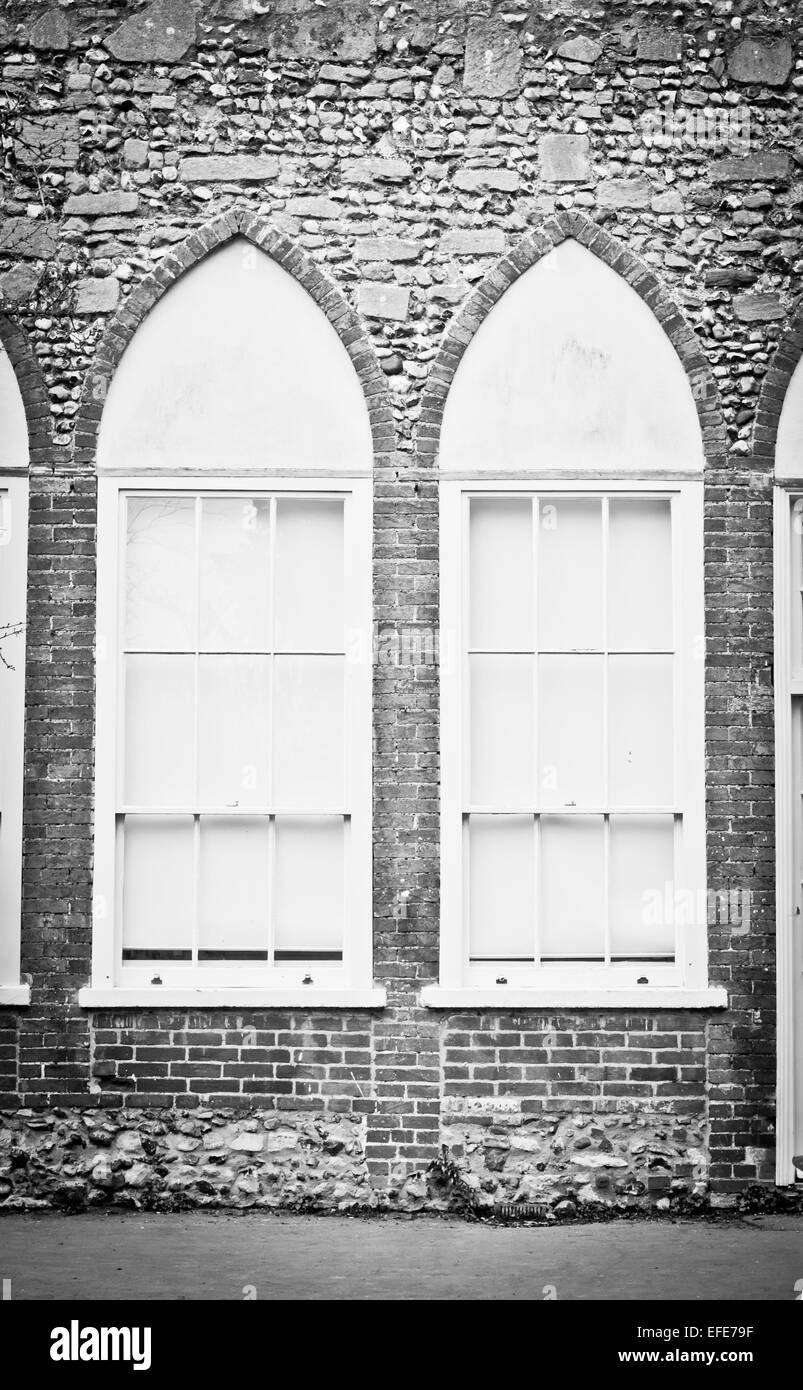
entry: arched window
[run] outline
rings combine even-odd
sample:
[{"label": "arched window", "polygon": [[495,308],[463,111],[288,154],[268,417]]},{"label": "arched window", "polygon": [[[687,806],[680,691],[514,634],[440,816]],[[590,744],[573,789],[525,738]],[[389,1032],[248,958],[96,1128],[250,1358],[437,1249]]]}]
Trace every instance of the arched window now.
[{"label": "arched window", "polygon": [[237,238],[211,252],[179,278],[142,321],[111,379],[98,435],[99,500],[97,781],[93,988],[82,995],[83,1003],[126,1000],[183,1003],[199,996],[222,1002],[378,1002],[371,990],[371,426],[360,379],[334,327],[297,279],[246,239]]},{"label": "arched window", "polygon": [[548,1000],[579,1002],[707,1002],[705,894],[702,499],[703,443],[689,380],[673,346],[645,302],[619,275],[576,241],[566,240],[525,271],[498,300],[467,344],[446,397],[438,458],[441,478],[442,730],[442,925],[440,989],[425,992],[430,1003],[497,1003]]},{"label": "arched window", "polygon": [[27,575],[28,483],[29,445],[26,412],[13,364],[0,338],[0,712],[0,926],[0,1003],[17,1004],[28,1002],[29,989],[20,983],[20,946],[24,740],[25,632]]}]

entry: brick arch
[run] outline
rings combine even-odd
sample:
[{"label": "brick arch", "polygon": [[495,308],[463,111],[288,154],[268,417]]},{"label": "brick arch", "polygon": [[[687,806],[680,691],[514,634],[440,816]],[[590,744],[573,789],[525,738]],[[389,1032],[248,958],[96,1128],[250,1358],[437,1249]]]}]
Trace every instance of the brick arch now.
[{"label": "brick arch", "polygon": [[783,406],[791,379],[803,355],[803,299],[797,303],[782,334],[763,380],[757,405],[753,431],[753,444],[752,453],[755,460],[766,464],[770,470],[774,469],[778,429]]},{"label": "brick arch", "polygon": [[182,242],[176,245],[128,296],[105,329],[82,393],[74,437],[75,462],[94,469],[99,427],[109,383],[128,343],[153,306],[184,273],[202,261],[209,253],[237,237],[245,238],[273,259],[305,289],[332,324],[350,358],[361,385],[369,416],[375,461],[394,452],[395,433],[386,380],[367,333],[339,289],[294,242],[265,220],[246,212],[231,211],[199,227]]},{"label": "brick arch", "polygon": [[706,464],[722,463],[726,452],[726,433],[717,384],[697,337],[654,273],[619,240],[582,214],[563,211],[542,222],[492,267],[448,326],[426,385],[416,440],[418,457],[423,464],[434,464],[437,459],[443,416],[449,390],[466,348],[498,300],[528,269],[565,240],[574,239],[618,273],[643,299],[667,335],[687,374],[698,414]]},{"label": "brick arch", "polygon": [[51,464],[50,452],[52,441],[50,405],[42,371],[25,332],[20,326],[4,316],[0,314],[0,341],[8,356],[18,384],[28,426],[29,465],[31,469]]}]

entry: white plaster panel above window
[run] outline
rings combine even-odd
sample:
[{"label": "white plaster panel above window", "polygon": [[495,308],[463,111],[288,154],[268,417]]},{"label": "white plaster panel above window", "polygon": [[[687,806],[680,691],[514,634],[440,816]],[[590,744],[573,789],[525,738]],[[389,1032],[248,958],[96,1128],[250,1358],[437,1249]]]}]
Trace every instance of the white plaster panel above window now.
[{"label": "white plaster panel above window", "polygon": [[236,473],[258,470],[351,473],[372,468],[372,440],[367,408],[358,376],[336,331],[302,285],[271,258],[241,237],[214,251],[182,276],[155,305],[126,349],[110,385],[98,439],[98,468],[132,473],[152,470]]},{"label": "white plaster panel above window", "polygon": [[800,481],[803,477],[803,359],[800,360],[793,374],[787,390],[778,426],[775,468],[776,478],[780,480],[791,480]]},{"label": "white plaster panel above window", "polygon": [[27,468],[29,460],[28,431],[24,406],[14,370],[6,352],[0,344],[0,473],[8,471],[19,471]]},{"label": "white plaster panel above window", "polygon": [[625,473],[678,475],[702,472],[703,452],[697,413],[687,377],[674,348],[647,304],[616,272],[575,241],[568,239],[526,271],[499,300],[468,345],[446,402],[439,456],[441,470],[455,474],[563,471],[614,477]]}]

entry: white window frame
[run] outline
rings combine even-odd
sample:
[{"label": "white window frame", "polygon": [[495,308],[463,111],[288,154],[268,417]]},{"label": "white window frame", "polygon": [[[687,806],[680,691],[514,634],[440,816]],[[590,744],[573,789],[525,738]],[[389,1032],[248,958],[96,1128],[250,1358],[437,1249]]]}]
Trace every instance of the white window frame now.
[{"label": "white window frame", "polygon": [[0,670],[2,697],[0,725],[0,776],[2,780],[2,811],[0,815],[0,1004],[25,1005],[30,1002],[30,987],[20,980],[22,887],[25,694],[26,639],[25,634],[27,583],[29,485],[27,476],[4,474],[0,477],[0,507],[0,592],[3,596],[3,611],[12,622],[17,614],[23,628],[22,636],[12,640],[6,650],[15,670]]},{"label": "white window frame", "polygon": [[776,1181],[781,1185],[796,1182],[795,1153],[796,1110],[800,1060],[795,1057],[799,992],[797,935],[801,930],[801,889],[796,875],[800,857],[794,847],[802,829],[799,779],[795,776],[796,757],[799,753],[800,718],[793,718],[793,704],[803,704],[803,654],[801,602],[803,583],[801,547],[792,545],[792,517],[797,504],[803,510],[803,484],[790,482],[774,488],[774,641],[776,888],[777,1093],[776,1156]]},{"label": "white window frame", "polygon": [[[196,475],[101,476],[98,488],[98,587],[96,685],[96,773],[92,985],[78,994],[84,1007],[149,1004],[170,1006],[255,1005],[376,1007],[385,1003],[385,990],[372,986],[372,848],[371,844],[372,698],[371,622],[372,618],[372,480],[352,477],[265,475],[200,476]],[[342,497],[346,509],[347,743],[349,878],[342,963],[317,970],[314,964],[272,967],[253,962],[241,965],[204,966],[202,979],[195,968],[158,961],[157,966],[122,965],[121,916],[115,867],[118,762],[121,745],[120,676],[125,543],[122,528],[125,496],[183,492],[250,498],[298,495]],[[156,974],[164,983],[152,984]]]},{"label": "white window frame", "polygon": [[[439,985],[422,991],[423,1002],[432,1007],[529,1007],[543,1003],[570,1007],[591,1004],[628,1007],[726,1006],[726,991],[707,987],[707,910],[694,912],[693,921],[676,924],[677,952],[674,963],[614,963],[597,967],[585,963],[530,966],[469,965],[463,904],[464,878],[463,833],[467,688],[467,509],[472,496],[557,498],[568,494],[666,497],[673,507],[673,576],[675,615],[675,720],[682,733],[675,741],[675,815],[683,818],[682,850],[676,865],[675,889],[694,893],[685,903],[704,904],[706,886],[704,707],[703,480],[567,478],[538,478],[528,475],[517,480],[442,478],[440,495],[441,675],[441,944]],[[646,974],[650,984],[638,983]]]}]

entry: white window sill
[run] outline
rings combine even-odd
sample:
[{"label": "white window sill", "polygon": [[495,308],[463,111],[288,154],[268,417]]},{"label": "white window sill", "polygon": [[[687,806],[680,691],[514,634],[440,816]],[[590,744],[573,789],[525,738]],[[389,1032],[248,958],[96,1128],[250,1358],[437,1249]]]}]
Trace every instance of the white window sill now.
[{"label": "white window sill", "polygon": [[100,988],[87,987],[79,991],[78,1001],[81,1008],[201,1008],[233,1008],[248,1007],[263,1008],[284,1007],[296,1009],[337,1008],[383,1008],[386,1003],[386,990],[381,987],[351,988],[317,988],[300,985],[292,988],[275,988],[234,986],[197,988],[164,986],[155,988],[141,987]]},{"label": "white window sill", "polygon": [[609,989],[555,988],[532,987],[496,988],[467,987],[463,988],[443,988],[439,986],[429,986],[422,989],[421,1002],[426,1007],[436,1009],[512,1008],[516,1009],[577,1008],[609,1009],[616,1008],[646,1009],[650,1008],[673,1009],[722,1009],[728,1006],[728,992],[722,987],[699,988],[657,987],[653,989],[642,987],[613,987]]},{"label": "white window sill", "polygon": [[18,985],[0,985],[0,1006],[8,1005],[13,1006],[28,1006],[30,1003],[30,986],[26,984]]}]

